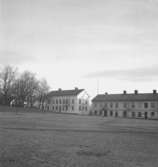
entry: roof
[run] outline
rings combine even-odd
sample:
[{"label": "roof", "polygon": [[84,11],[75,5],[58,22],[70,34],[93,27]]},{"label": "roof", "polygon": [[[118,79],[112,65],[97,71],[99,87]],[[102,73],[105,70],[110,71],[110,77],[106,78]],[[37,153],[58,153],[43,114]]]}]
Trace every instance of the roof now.
[{"label": "roof", "polygon": [[93,102],[110,101],[158,101],[158,94],[156,93],[157,94],[149,93],[140,93],[142,94],[138,93],[140,94],[101,94],[97,95],[94,99],[92,99]]},{"label": "roof", "polygon": [[56,91],[51,91],[48,95],[48,97],[57,96],[76,96],[83,91],[85,90],[83,89],[76,89],[78,88],[71,90],[62,90],[60,89]]}]

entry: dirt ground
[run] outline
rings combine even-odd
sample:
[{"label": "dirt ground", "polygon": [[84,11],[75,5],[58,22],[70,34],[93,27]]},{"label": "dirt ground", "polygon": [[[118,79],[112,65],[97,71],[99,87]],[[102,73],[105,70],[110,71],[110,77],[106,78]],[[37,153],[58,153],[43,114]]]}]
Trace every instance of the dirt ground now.
[{"label": "dirt ground", "polygon": [[158,167],[158,121],[150,120],[132,119],[110,118],[91,116],[68,115],[64,114],[43,113],[31,112],[30,110],[18,109],[0,108],[0,167]]}]

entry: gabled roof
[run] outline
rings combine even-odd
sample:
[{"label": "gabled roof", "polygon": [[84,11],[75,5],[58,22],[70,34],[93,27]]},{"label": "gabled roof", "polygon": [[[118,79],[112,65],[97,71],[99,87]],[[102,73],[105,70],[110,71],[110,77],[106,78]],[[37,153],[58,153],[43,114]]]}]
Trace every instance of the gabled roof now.
[{"label": "gabled roof", "polygon": [[48,92],[48,97],[57,96],[76,96],[83,91],[85,90],[83,89],[76,89],[78,88],[71,90],[62,90],[60,89],[56,91],[51,91],[49,94]]},{"label": "gabled roof", "polygon": [[158,101],[158,94],[156,93],[157,94],[149,93],[140,93],[142,94],[138,93],[140,94],[101,94],[97,95],[94,99],[92,99],[93,102],[110,101]]}]

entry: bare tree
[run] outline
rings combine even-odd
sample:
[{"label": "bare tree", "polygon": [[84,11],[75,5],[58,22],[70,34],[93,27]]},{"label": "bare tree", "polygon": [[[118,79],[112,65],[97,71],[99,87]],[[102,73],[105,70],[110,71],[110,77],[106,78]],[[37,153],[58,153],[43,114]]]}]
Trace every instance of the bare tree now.
[{"label": "bare tree", "polygon": [[12,91],[12,86],[15,80],[16,75],[17,71],[17,69],[10,66],[5,66],[0,73],[0,86],[2,94],[3,94],[4,104],[9,104],[10,99]]},{"label": "bare tree", "polygon": [[49,89],[49,87],[47,82],[45,79],[39,80],[37,79],[35,74],[31,72],[27,71],[24,72],[20,74],[17,73],[17,68],[14,68],[10,66],[5,66],[0,72],[0,97],[2,102],[3,100],[3,104],[9,104],[9,103],[12,98],[16,98],[16,103],[19,105],[23,105],[25,100],[26,101],[27,101],[30,107],[31,106],[32,106],[35,100],[38,98],[38,99],[42,105],[46,100]]},{"label": "bare tree", "polygon": [[39,86],[39,90],[38,88],[39,94],[47,94],[50,88],[46,80],[44,79],[40,80],[39,81],[39,85],[38,83]]},{"label": "bare tree", "polygon": [[47,99],[47,95],[49,91],[50,88],[46,80],[44,79],[43,79],[39,81],[38,86],[37,98],[39,99],[40,104],[42,108],[44,107],[44,103],[45,103]]},{"label": "bare tree", "polygon": [[24,71],[26,72],[23,72],[19,78],[20,79],[17,79],[14,85],[14,92],[17,96],[17,98],[19,102],[19,104],[23,104],[25,100],[26,101],[30,104],[31,107],[33,104],[33,100],[35,99],[33,99],[35,95],[35,92],[39,91],[38,90],[38,80],[36,78],[35,74],[28,71]]}]

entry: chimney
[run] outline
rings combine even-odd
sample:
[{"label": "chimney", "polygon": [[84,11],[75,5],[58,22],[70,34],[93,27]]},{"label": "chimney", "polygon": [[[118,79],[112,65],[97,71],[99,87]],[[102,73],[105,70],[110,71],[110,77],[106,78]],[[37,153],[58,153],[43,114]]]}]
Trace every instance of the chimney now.
[{"label": "chimney", "polygon": [[75,87],[75,90],[78,90],[78,87]]},{"label": "chimney", "polygon": [[138,94],[138,90],[136,90],[134,92],[136,96]]},{"label": "chimney", "polygon": [[123,94],[126,95],[127,93],[126,89],[125,91],[124,89]]},{"label": "chimney", "polygon": [[157,94],[157,90],[153,90],[153,94]]},{"label": "chimney", "polygon": [[105,95],[108,95],[108,92],[105,92]]},{"label": "chimney", "polygon": [[62,91],[61,87],[60,89],[59,87],[58,91]]}]

